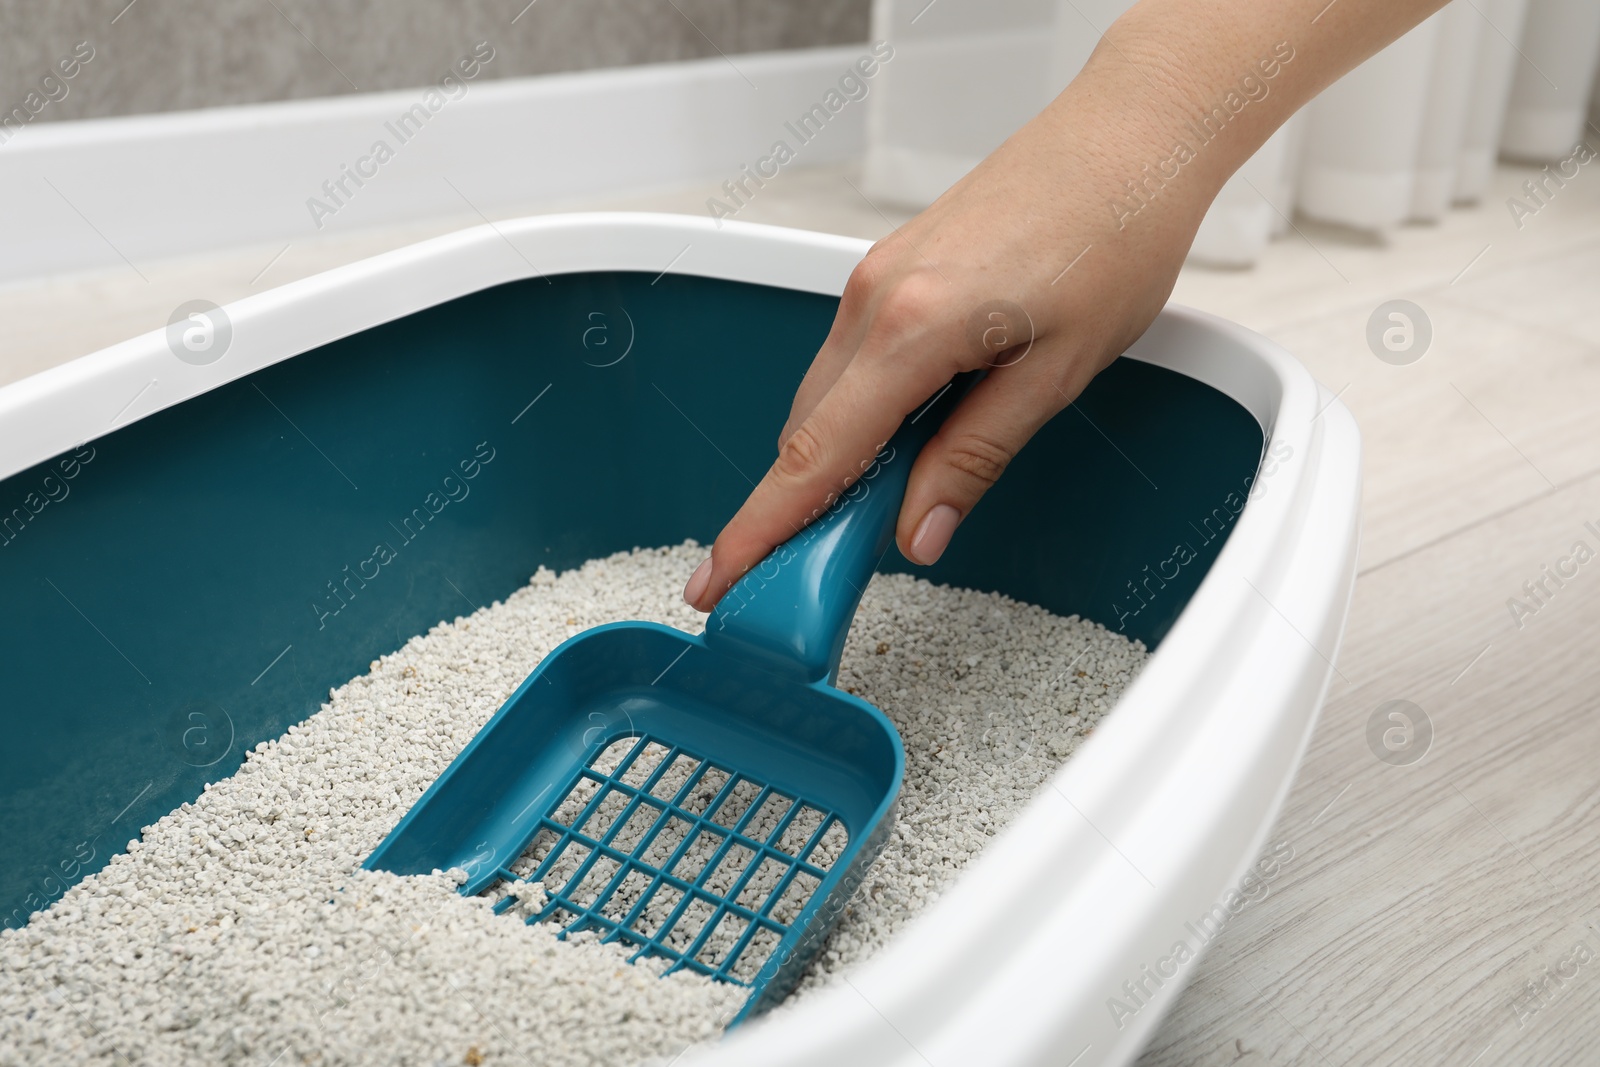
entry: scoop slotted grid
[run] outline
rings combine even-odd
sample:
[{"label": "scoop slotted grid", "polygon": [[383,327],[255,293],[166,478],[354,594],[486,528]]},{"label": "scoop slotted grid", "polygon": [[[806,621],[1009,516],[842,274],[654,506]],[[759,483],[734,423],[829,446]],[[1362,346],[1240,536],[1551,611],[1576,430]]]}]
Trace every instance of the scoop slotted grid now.
[{"label": "scoop slotted grid", "polygon": [[[546,901],[525,920],[560,922],[563,936],[583,930],[601,931],[603,941],[638,945],[629,962],[651,955],[672,960],[664,975],[684,968],[749,988],[848,842],[844,826],[832,812],[649,735],[630,735],[602,747],[540,821],[531,843],[516,862],[499,869],[500,878],[514,884],[545,883]],[[498,915],[519,903],[514,891],[494,905]]]}]

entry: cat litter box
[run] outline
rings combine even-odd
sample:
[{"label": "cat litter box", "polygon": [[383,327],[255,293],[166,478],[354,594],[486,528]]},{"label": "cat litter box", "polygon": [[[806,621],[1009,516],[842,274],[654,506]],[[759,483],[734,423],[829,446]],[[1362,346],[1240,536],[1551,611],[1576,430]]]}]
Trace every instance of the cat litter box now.
[{"label": "cat litter box", "polygon": [[[0,389],[0,642],[8,666],[0,770],[0,924],[17,925],[106,861],[143,827],[235,771],[247,750],[315,712],[328,693],[418,632],[517,590],[540,565],[561,570],[623,549],[713,538],[769,461],[795,385],[824,336],[863,241],[737,223],[654,215],[564,215],[479,227],[360,262],[228,305],[225,347],[198,354],[161,329]],[[1148,644],[1155,654],[1115,711],[962,878],[847,983],[739,1027],[682,1061],[705,1065],[1123,1064],[1134,1057],[1194,967],[1157,982],[1144,979],[1255,860],[1289,785],[1331,676],[1355,574],[1360,441],[1349,413],[1280,348],[1238,326],[1189,309],[1171,308],[1017,459],[927,577],[1086,616]],[[1130,981],[1144,991],[1133,1011],[1109,1009]],[[400,552],[380,559],[371,546],[399,538]],[[885,569],[912,569],[891,551]]]}]

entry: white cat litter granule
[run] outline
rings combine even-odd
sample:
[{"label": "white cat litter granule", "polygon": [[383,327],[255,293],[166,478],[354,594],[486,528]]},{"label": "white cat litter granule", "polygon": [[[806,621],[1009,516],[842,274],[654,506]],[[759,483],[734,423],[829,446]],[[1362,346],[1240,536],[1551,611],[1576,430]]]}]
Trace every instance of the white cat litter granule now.
[{"label": "white cat litter granule", "polygon": [[[703,620],[677,594],[704,549],[692,544],[615,555],[559,576],[544,569],[508,600],[431,629],[333,693],[318,714],[252,751],[240,771],[146,829],[139,841],[22,928],[0,935],[0,1064],[223,1064],[584,1065],[667,1064],[692,1043],[716,1038],[747,992],[682,971],[663,980],[655,967],[625,964],[627,949],[491,913],[489,897],[462,898],[451,874],[409,878],[357,870],[362,861],[549,650],[585,628],[622,619],[651,619],[698,633]],[[905,741],[906,771],[895,832],[792,1003],[877,950],[946,886],[1031,797],[1116,701],[1147,658],[1143,647],[1099,626],[996,595],[938,587],[906,575],[879,575],[867,590],[846,648],[838,684],[886,711]]]}]

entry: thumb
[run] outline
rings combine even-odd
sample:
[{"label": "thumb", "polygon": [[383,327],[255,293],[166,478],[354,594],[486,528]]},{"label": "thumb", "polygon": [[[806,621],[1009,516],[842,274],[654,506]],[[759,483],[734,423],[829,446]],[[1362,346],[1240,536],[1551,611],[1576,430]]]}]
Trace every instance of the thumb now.
[{"label": "thumb", "polygon": [[996,483],[1016,454],[1048,420],[1069,403],[1070,394],[1057,390],[1042,358],[1026,370],[1021,365],[990,373],[972,390],[923,449],[913,467],[898,520],[895,539],[902,553],[915,564],[930,565],[941,557],[957,528],[988,489]]}]

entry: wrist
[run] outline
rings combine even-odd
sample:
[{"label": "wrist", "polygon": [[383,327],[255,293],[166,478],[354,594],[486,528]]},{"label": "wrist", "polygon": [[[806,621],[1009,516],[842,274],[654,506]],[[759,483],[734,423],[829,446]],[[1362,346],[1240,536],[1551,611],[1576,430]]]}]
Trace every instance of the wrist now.
[{"label": "wrist", "polygon": [[1091,130],[1098,182],[1123,206],[1110,208],[1117,229],[1124,231],[1136,215],[1142,224],[1156,216],[1166,225],[1196,228],[1223,185],[1303,101],[1316,77],[1287,35],[1268,18],[1241,19],[1231,8],[1182,0],[1144,0],[1109,27],[1080,74],[1052,106],[1052,119],[1063,136],[1081,140]]}]

